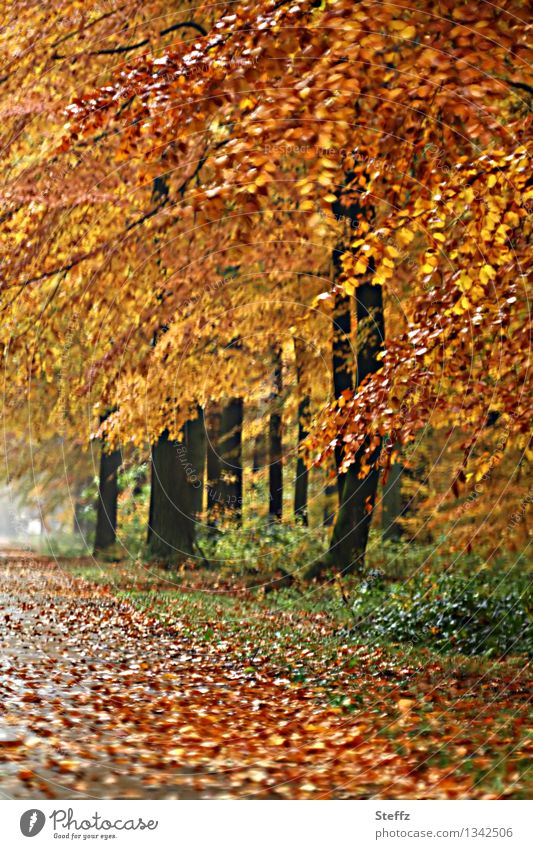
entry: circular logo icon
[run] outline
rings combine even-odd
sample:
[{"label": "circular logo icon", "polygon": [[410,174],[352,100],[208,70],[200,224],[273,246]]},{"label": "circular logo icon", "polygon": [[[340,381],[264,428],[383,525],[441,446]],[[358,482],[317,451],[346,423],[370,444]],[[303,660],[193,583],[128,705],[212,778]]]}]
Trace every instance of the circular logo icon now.
[{"label": "circular logo icon", "polygon": [[45,824],[46,818],[44,813],[37,809],[30,809],[22,814],[20,821],[20,828],[23,835],[28,837],[32,837],[40,833]]}]

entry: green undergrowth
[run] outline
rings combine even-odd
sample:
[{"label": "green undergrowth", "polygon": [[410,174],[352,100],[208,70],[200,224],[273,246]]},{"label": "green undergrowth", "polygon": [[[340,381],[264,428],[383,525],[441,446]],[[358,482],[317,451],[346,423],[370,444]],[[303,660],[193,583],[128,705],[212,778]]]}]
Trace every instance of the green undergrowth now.
[{"label": "green undergrowth", "polygon": [[408,581],[390,584],[383,580],[361,585],[354,595],[352,607],[355,621],[347,633],[355,637],[365,635],[367,639],[382,644],[393,642],[429,646],[440,652],[460,652],[471,655],[480,654],[495,656],[510,654],[533,655],[533,634],[531,581],[527,576],[477,572],[469,576],[451,573],[418,575]]},{"label": "green undergrowth", "polygon": [[[84,558],[68,567],[91,581],[109,584],[119,596],[127,598],[167,623],[187,618],[189,627],[210,630],[220,619],[226,628],[238,630],[244,620],[247,628],[286,628],[289,637],[293,622],[306,623],[310,633],[322,642],[359,644],[365,643],[410,651],[425,647],[441,655],[458,654],[496,658],[512,655],[530,657],[533,653],[533,605],[531,575],[524,562],[500,561],[489,566],[473,555],[455,561],[426,547],[384,546],[372,544],[364,576],[328,577],[321,583],[304,584],[299,577],[301,561],[288,555],[285,530],[278,528],[258,540],[251,537],[238,549],[239,557],[227,558],[229,539],[222,539],[209,550],[209,567],[192,564],[171,570],[138,561],[98,562]],[[304,528],[292,529],[290,543],[293,552],[303,545]],[[275,548],[276,532],[286,557],[272,558],[269,552]],[[284,580],[288,570],[294,577],[289,587]],[[255,557],[259,548],[265,556],[262,560]],[[212,560],[213,550],[219,555]]]},{"label": "green undergrowth", "polygon": [[[429,767],[455,769],[492,794],[509,794],[508,763],[513,761],[513,798],[524,797],[526,760],[516,756],[527,748],[527,722],[517,719],[517,711],[527,710],[528,676],[523,653],[465,654],[458,650],[457,641],[446,644],[421,625],[421,640],[384,630],[375,636],[396,605],[418,606],[420,591],[429,592],[428,603],[442,596],[445,609],[450,592],[461,591],[472,611],[483,586],[494,589],[503,598],[504,587],[496,588],[497,572],[480,568],[472,573],[472,587],[465,589],[466,574],[424,571],[408,580],[388,579],[378,571],[370,572],[363,578],[304,586],[299,584],[266,593],[264,582],[224,569],[187,568],[168,570],[137,561],[106,563],[82,558],[60,560],[60,568],[93,584],[105,585],[118,597],[163,625],[174,635],[177,652],[200,657],[206,669],[224,669],[226,674],[247,680],[260,693],[262,683],[275,681],[281,700],[296,692],[312,706],[327,706],[355,723],[372,723],[373,732],[402,756],[408,741],[403,723],[405,705],[417,715],[409,734]],[[478,708],[489,716],[491,733],[482,750],[473,745],[472,757],[457,754],[453,744],[443,746],[435,736],[436,727],[470,728],[470,716],[477,717]],[[483,732],[484,714],[477,723]],[[505,578],[515,586],[513,575]]]}]

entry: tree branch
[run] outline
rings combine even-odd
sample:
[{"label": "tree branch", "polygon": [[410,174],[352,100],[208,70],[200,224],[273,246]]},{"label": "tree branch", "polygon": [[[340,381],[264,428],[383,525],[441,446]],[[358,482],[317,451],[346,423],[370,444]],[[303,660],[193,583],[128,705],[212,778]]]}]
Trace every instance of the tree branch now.
[{"label": "tree branch", "polygon": [[[95,51],[90,51],[85,55],[93,56],[123,54],[147,45],[151,42],[148,37],[134,44],[121,46],[113,48],[106,48]],[[160,31],[159,36],[163,36],[182,28],[191,28],[196,30],[203,36],[207,36],[207,31],[199,24],[193,21],[187,21],[174,24]],[[78,54],[78,56],[67,56],[59,54],[56,52],[50,57],[54,60],[74,59],[83,54]]]},{"label": "tree branch", "polygon": [[99,51],[90,51],[87,55],[93,56],[100,55],[107,55],[120,54],[128,52],[139,48],[149,44],[149,38],[145,38],[145,39],[135,44],[122,46],[121,47],[98,50]]},{"label": "tree branch", "polygon": [[500,81],[510,86],[524,91],[530,94],[533,94],[533,86],[523,82],[510,80],[501,76],[495,77]]},{"label": "tree branch", "polygon": [[204,36],[207,36],[207,31],[199,24],[193,21],[187,21],[185,22],[177,23],[163,30],[158,33],[162,36],[169,34],[169,33],[181,28],[192,28],[196,30]]}]

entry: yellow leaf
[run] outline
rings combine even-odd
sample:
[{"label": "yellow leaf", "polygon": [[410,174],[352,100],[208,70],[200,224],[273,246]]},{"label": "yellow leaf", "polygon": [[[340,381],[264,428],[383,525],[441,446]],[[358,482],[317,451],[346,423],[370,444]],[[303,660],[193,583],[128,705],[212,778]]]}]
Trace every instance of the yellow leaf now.
[{"label": "yellow leaf", "polygon": [[485,264],[480,271],[480,280],[485,286],[490,280],[495,279],[496,275],[495,269],[489,264]]},{"label": "yellow leaf", "polygon": [[173,748],[168,750],[167,754],[173,757],[179,758],[185,754],[185,749],[183,748]]},{"label": "yellow leaf", "polygon": [[416,28],[412,25],[408,25],[405,20],[393,20],[389,23],[392,30],[398,31],[402,38],[411,39],[415,38],[416,32]]},{"label": "yellow leaf", "polygon": [[460,276],[458,281],[458,285],[460,289],[464,292],[468,291],[472,288],[473,282],[467,273],[463,271]]},{"label": "yellow leaf", "polygon": [[413,240],[414,236],[413,232],[407,228],[402,228],[404,229],[399,230],[397,234],[397,239],[399,243],[402,247],[407,245]]},{"label": "yellow leaf", "polygon": [[307,751],[311,752],[320,751],[326,749],[326,744],[322,741],[316,741],[307,747]]},{"label": "yellow leaf", "polygon": [[415,38],[416,34],[416,28],[411,25],[406,27],[400,33],[402,38],[411,40]]}]

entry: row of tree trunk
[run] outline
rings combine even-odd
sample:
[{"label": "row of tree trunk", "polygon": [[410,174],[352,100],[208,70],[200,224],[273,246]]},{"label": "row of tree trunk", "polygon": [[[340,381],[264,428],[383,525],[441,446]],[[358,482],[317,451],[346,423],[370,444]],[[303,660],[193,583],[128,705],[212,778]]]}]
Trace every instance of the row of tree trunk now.
[{"label": "row of tree trunk", "polygon": [[[151,481],[147,544],[148,554],[159,560],[176,562],[198,554],[196,546],[196,526],[203,507],[203,490],[207,489],[208,522],[214,526],[224,514],[238,524],[242,519],[243,489],[242,435],[244,407],[242,398],[233,398],[222,409],[211,412],[206,422],[203,410],[198,406],[196,417],[186,422],[183,428],[181,441],[171,440],[166,429],[151,449]],[[268,430],[269,513],[274,520],[281,520],[283,511],[282,366],[281,349],[273,351],[273,385]],[[101,552],[113,546],[116,540],[118,485],[118,473],[121,463],[121,451],[106,452],[104,446],[101,456],[94,552]],[[308,471],[302,459],[298,457],[294,504],[295,514],[307,525],[307,493]],[[300,400],[299,444],[307,434],[305,423],[309,405],[308,396]],[[256,456],[253,464],[259,465]]]},{"label": "row of tree trunk", "polygon": [[[165,430],[152,448],[150,505],[147,542],[149,555],[170,563],[201,555],[197,548],[196,524],[203,505],[203,491],[207,470],[207,502],[209,521],[214,525],[221,514],[230,514],[238,523],[242,516],[243,481],[242,454],[243,400],[235,397],[221,411],[212,413],[206,424],[202,410],[184,426],[181,441],[172,441]],[[369,455],[364,444],[346,473],[340,473],[342,446],[336,448],[338,504],[329,549],[325,557],[311,565],[306,572],[308,578],[318,577],[324,570],[333,568],[341,572],[362,571],[379,480],[378,459],[382,446],[373,444]],[[337,293],[333,314],[332,370],[334,395],[338,398],[345,392],[358,387],[366,377],[378,369],[385,336],[382,288],[372,283],[372,268],[368,268],[368,279],[357,287],[355,297],[358,339],[353,356],[351,317],[352,298]],[[269,465],[269,515],[281,521],[283,509],[283,451],[282,426],[283,385],[281,348],[272,351],[272,389],[268,427]],[[120,453],[102,451],[95,550],[102,551],[115,543],[117,508],[117,473],[120,463]],[[401,531],[397,519],[401,512],[400,477],[402,467],[394,467],[384,497],[385,537],[395,539]],[[297,461],[294,501],[294,515],[307,525],[308,471],[300,455]],[[305,440],[310,400],[302,388],[303,345],[295,340],[297,380],[300,392],[298,411],[298,442]],[[342,249],[333,252],[334,279],[340,273]],[[357,216],[358,207],[349,210]]]},{"label": "row of tree trunk", "polygon": [[[233,398],[220,410],[214,409],[205,420],[203,410],[198,407],[196,417],[184,424],[181,442],[170,439],[167,430],[161,434],[151,451],[151,480],[147,546],[149,557],[169,563],[177,563],[191,557],[202,557],[197,545],[197,521],[203,507],[203,489],[207,488],[207,505],[210,524],[215,525],[222,515],[230,516],[238,524],[242,519],[243,489],[242,436],[243,399]],[[325,560],[313,566],[307,577],[317,576],[327,565],[338,565],[345,571],[352,571],[362,566],[378,483],[379,472],[376,468],[361,477],[361,453],[347,473],[337,475],[338,507],[329,551]],[[283,511],[282,369],[281,350],[273,353],[273,384],[268,425],[269,511],[274,520],[281,520]],[[103,552],[116,542],[118,486],[117,476],[121,463],[121,451],[101,452],[95,552]],[[372,343],[372,333],[367,334],[367,344],[357,358],[358,382],[375,368],[383,334],[379,287],[369,286],[358,290],[357,307],[359,322],[372,313],[377,340]],[[352,370],[348,363],[351,352],[347,345],[350,334],[350,305],[347,299],[340,297],[334,315],[333,376],[336,396],[351,388]],[[395,464],[383,494],[383,535],[385,539],[397,539],[401,531],[398,521],[402,511],[400,481],[402,466]],[[294,516],[304,524],[308,524],[308,470],[302,457],[298,454],[294,492]],[[298,445],[306,438],[310,403],[308,395],[301,391],[298,407]],[[303,347],[296,343],[296,369],[298,387],[302,385]],[[254,471],[260,467],[259,457],[254,456]]]}]

